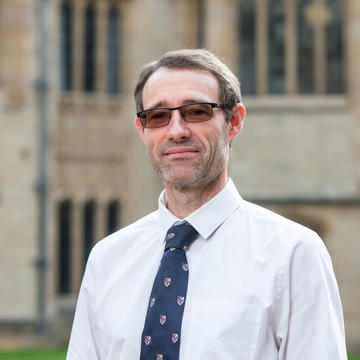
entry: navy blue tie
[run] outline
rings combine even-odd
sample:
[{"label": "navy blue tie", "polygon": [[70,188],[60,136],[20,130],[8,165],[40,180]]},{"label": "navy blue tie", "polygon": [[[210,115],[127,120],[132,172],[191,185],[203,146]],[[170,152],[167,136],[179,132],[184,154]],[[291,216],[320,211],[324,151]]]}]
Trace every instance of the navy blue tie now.
[{"label": "navy blue tie", "polygon": [[185,252],[194,239],[197,237],[198,233],[189,223],[185,222],[170,228],[167,233],[166,238],[165,250],[156,276],[154,282],[150,297],[142,338],[141,351],[140,360],[179,360],[179,354],[181,335],[181,326],[187,291],[189,269],[186,257]]}]

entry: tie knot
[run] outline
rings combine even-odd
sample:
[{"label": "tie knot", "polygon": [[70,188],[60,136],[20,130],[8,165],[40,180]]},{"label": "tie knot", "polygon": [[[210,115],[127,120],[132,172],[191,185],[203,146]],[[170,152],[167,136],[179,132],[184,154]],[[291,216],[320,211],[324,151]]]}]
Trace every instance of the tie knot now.
[{"label": "tie knot", "polygon": [[187,222],[178,225],[172,226],[168,231],[166,237],[166,241],[165,250],[171,248],[184,249],[184,247],[188,247],[197,236],[198,232]]}]

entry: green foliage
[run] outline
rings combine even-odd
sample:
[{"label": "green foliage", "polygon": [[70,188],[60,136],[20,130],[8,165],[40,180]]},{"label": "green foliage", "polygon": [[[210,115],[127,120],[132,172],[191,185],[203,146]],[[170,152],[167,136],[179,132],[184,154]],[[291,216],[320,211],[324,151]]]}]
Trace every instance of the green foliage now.
[{"label": "green foliage", "polygon": [[40,350],[37,350],[29,350],[7,351],[0,351],[0,360],[65,360],[66,353],[65,349]]},{"label": "green foliage", "polygon": [[[7,351],[0,351],[0,360],[65,360],[66,353],[66,349],[55,349],[51,350],[29,350]],[[349,355],[349,360],[360,360],[360,355]]]}]

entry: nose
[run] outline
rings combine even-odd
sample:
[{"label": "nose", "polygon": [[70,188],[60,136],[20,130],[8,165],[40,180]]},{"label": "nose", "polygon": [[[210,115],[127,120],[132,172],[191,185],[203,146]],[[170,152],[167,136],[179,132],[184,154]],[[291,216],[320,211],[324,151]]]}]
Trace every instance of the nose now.
[{"label": "nose", "polygon": [[179,110],[173,110],[171,116],[170,122],[168,125],[167,130],[167,136],[168,140],[171,140],[176,142],[180,142],[189,137],[190,137],[190,130],[188,125],[182,117]]}]

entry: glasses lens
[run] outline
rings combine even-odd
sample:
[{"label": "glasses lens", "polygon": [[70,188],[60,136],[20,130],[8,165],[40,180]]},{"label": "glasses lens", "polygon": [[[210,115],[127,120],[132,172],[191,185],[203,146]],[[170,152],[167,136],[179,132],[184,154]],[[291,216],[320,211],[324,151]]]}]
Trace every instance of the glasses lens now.
[{"label": "glasses lens", "polygon": [[213,116],[213,110],[210,104],[192,104],[191,105],[185,106],[181,109],[181,113],[184,118],[187,122],[193,123],[206,121],[210,120]]},{"label": "glasses lens", "polygon": [[144,116],[142,119],[143,126],[147,128],[155,128],[164,126],[168,124],[171,116],[169,110],[165,109],[158,109],[154,110],[144,111]]}]

